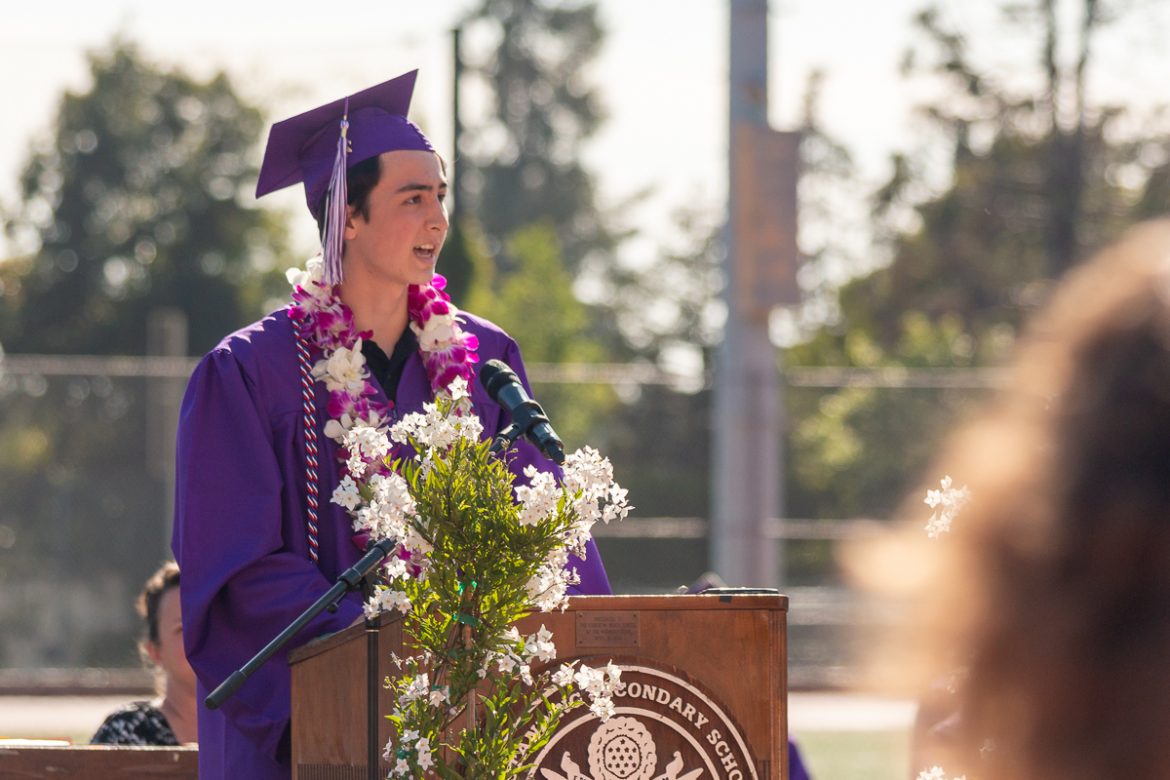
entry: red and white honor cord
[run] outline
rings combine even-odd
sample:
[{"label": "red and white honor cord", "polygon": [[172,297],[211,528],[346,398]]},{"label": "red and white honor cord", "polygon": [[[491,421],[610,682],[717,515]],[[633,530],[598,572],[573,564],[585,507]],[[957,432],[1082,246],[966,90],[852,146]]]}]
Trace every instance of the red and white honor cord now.
[{"label": "red and white honor cord", "polygon": [[316,416],[316,397],[315,392],[316,382],[312,375],[310,343],[299,321],[297,329],[297,350],[301,385],[305,450],[305,476],[307,507],[306,521],[309,557],[316,563],[319,559],[319,534],[318,517],[319,503],[318,440]]}]

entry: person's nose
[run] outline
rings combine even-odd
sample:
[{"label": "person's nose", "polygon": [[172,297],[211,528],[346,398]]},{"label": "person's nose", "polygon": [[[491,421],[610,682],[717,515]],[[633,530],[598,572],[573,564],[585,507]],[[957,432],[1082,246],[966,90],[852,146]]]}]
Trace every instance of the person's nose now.
[{"label": "person's nose", "polygon": [[445,233],[449,225],[448,213],[445,204],[441,201],[436,201],[428,218],[428,228],[435,231]]}]

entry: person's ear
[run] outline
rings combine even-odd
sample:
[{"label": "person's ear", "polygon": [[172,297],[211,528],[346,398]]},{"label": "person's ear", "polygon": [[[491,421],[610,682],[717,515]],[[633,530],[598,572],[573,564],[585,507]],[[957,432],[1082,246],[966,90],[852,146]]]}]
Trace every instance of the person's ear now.
[{"label": "person's ear", "polygon": [[364,224],[365,220],[363,219],[355,206],[349,204],[346,211],[346,219],[343,232],[343,238],[346,240],[352,240],[358,233],[358,222],[360,221]]},{"label": "person's ear", "polygon": [[159,644],[149,640],[144,643],[146,653],[149,659],[156,665],[160,663],[161,655],[161,649]]}]

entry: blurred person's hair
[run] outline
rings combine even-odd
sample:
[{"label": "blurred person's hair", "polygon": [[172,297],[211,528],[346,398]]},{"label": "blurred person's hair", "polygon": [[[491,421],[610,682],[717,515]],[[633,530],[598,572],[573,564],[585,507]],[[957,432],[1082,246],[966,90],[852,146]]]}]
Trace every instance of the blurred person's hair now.
[{"label": "blurred person's hair", "polygon": [[173,561],[167,561],[146,580],[135,604],[137,612],[142,621],[143,634],[139,644],[140,655],[147,666],[153,665],[146,651],[147,643],[159,644],[160,640],[159,610],[162,597],[170,589],[179,587],[180,581],[180,572],[177,564]]},{"label": "blurred person's hair", "polygon": [[1170,743],[1170,523],[1170,220],[1142,224],[1063,280],[1020,344],[1008,385],[988,411],[954,437],[935,466],[933,481],[946,474],[970,489],[970,500],[953,521],[953,531],[934,541],[922,529],[928,512],[920,492],[908,499],[902,515],[918,518],[908,536],[847,558],[852,574],[875,589],[900,596],[917,616],[913,629],[894,637],[897,653],[878,674],[909,668],[919,690],[962,669],[954,696],[959,718],[949,727],[955,762],[946,772],[1003,780],[1051,778],[1166,777],[1165,745]]}]

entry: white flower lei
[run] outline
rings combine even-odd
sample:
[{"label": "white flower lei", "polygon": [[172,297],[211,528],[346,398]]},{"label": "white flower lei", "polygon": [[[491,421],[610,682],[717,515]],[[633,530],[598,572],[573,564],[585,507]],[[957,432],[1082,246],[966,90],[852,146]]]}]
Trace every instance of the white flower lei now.
[{"label": "white flower lei", "polygon": [[[293,288],[290,316],[299,322],[302,332],[321,350],[322,356],[312,367],[312,377],[323,382],[329,394],[328,411],[330,418],[323,427],[324,434],[342,447],[341,478],[334,498],[354,516],[355,529],[359,534],[372,530],[377,518],[382,522],[394,522],[394,516],[382,517],[386,508],[394,505],[405,511],[400,501],[405,491],[385,464],[392,445],[387,428],[392,404],[380,401],[362,350],[362,341],[371,334],[357,331],[351,309],[338,297],[337,288],[325,284],[323,259],[314,256],[303,269],[290,269],[286,275]],[[449,392],[453,382],[461,379],[464,397],[477,360],[478,338],[459,327],[458,310],[444,291],[446,279],[436,273],[429,285],[408,288],[408,313],[410,329],[418,336],[420,353],[434,393]],[[471,412],[469,397],[467,403],[468,419],[477,419]],[[362,500],[363,493],[373,497],[368,503]]]}]

